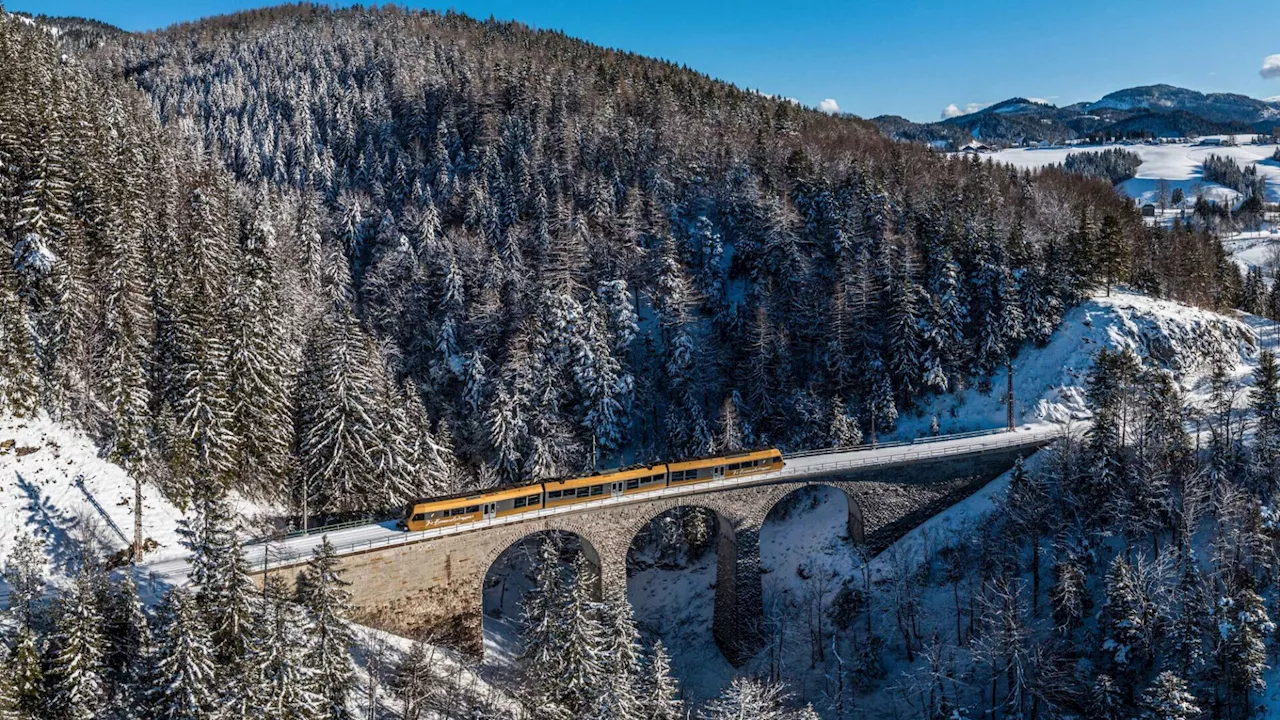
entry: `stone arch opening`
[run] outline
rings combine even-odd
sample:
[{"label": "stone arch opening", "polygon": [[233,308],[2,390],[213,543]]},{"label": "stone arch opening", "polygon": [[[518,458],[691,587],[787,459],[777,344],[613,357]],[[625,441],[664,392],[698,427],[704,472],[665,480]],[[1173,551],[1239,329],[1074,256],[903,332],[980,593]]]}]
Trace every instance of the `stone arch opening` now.
[{"label": "stone arch opening", "polygon": [[[807,504],[810,509],[821,503],[843,500],[843,508],[831,513],[838,514],[844,535],[854,546],[865,543],[865,523],[861,507],[856,497],[845,489],[835,484],[825,483],[810,483],[796,487],[777,498],[766,510],[763,523],[784,521],[795,514],[804,514]],[[838,501],[835,506],[840,507]]]},{"label": "stone arch opening", "polygon": [[802,667],[824,659],[829,651],[833,633],[849,619],[841,616],[841,609],[862,588],[858,580],[864,562],[858,551],[865,538],[862,513],[854,497],[838,485],[814,483],[796,487],[778,497],[766,511],[760,531],[760,561],[764,640],[778,665]]},{"label": "stone arch opening", "polygon": [[[681,505],[663,510],[646,520],[633,535],[627,549],[627,594],[635,612],[636,620],[647,640],[662,639],[674,658],[674,670],[678,677],[689,677],[692,670],[707,663],[732,663],[738,660],[739,549],[737,533],[731,521],[715,509],[701,505]],[[721,653],[710,650],[712,640]]]},{"label": "stone arch opening", "polygon": [[482,652],[485,663],[501,670],[514,670],[514,663],[522,648],[520,642],[522,604],[525,593],[533,586],[534,570],[542,558],[544,546],[551,542],[557,543],[560,566],[566,570],[581,553],[594,573],[592,595],[597,600],[602,598],[602,566],[600,553],[589,540],[571,531],[550,529],[531,532],[508,543],[487,563],[480,588]]}]

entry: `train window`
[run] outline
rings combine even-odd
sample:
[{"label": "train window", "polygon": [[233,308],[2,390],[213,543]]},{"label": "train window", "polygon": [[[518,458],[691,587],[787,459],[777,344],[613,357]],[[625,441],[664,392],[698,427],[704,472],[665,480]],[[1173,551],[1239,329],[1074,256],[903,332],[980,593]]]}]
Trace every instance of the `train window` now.
[{"label": "train window", "polygon": [[412,516],[411,521],[416,522],[420,522],[426,519],[425,513],[417,513]]},{"label": "train window", "polygon": [[736,471],[740,469],[741,465],[738,463],[728,464],[727,469],[729,471]]},{"label": "train window", "polygon": [[553,500],[561,498],[561,491],[548,491],[547,496],[548,500]]},{"label": "train window", "polygon": [[479,508],[478,504],[473,506],[468,506],[464,511],[469,514],[479,512]]},{"label": "train window", "polygon": [[539,495],[531,495],[527,497],[527,505],[532,506],[540,504],[541,499]]},{"label": "train window", "polygon": [[577,497],[583,498],[585,497],[589,497],[591,488],[587,487],[577,488]]},{"label": "train window", "polygon": [[684,471],[674,471],[670,473],[670,477],[671,481],[679,481],[683,480],[684,476]]},{"label": "train window", "polygon": [[527,502],[526,498],[520,497],[515,499],[513,504],[515,508],[522,508],[526,506]]},{"label": "train window", "polygon": [[597,485],[595,486],[591,486],[590,491],[590,495],[593,496],[601,495],[603,493],[604,485]]},{"label": "train window", "polygon": [[639,488],[641,484],[641,479],[631,479],[626,481],[626,490],[634,490]]}]

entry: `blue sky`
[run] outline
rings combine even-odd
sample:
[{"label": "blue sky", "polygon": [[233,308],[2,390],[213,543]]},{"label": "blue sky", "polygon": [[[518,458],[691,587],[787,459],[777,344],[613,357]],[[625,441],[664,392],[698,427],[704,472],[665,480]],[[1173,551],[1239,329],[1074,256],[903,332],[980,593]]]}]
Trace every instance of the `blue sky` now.
[{"label": "blue sky", "polygon": [[[1094,98],[1124,87],[1164,82],[1203,91],[1237,92],[1258,97],[1280,96],[1280,69],[1269,79],[1260,72],[1267,56],[1280,55],[1280,12],[1266,10],[1267,2],[1228,6],[1185,0],[1137,3],[1096,0],[1056,3],[995,0],[892,2],[885,0],[772,0],[456,0],[450,4],[410,2],[411,7],[452,8],[474,16],[517,20],[536,27],[560,30],[595,43],[668,59],[735,83],[815,105],[832,97],[843,111],[865,116],[896,113],[919,121],[936,120],[946,106],[993,103],[1014,96],[1043,98],[1060,105]],[[189,0],[185,2],[142,2],[138,0],[5,0],[7,8],[38,13],[89,16],[131,30],[153,29],[180,21],[274,3],[245,0]]]}]

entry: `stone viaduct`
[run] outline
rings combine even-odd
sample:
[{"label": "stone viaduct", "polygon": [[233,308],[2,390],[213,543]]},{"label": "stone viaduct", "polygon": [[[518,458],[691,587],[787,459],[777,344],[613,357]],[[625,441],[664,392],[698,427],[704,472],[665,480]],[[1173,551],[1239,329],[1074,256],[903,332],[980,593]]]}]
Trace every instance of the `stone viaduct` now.
[{"label": "stone viaduct", "polygon": [[[882,550],[912,527],[1010,468],[1019,455],[1027,455],[1050,440],[1043,436],[1027,443],[993,450],[796,477],[762,477],[759,483],[634,501],[510,523],[410,543],[346,552],[342,557],[343,576],[351,585],[355,621],[403,634],[431,634],[475,652],[482,651],[482,594],[487,573],[502,553],[537,532],[558,531],[577,536],[587,557],[598,568],[602,593],[626,592],[626,559],[633,540],[650,521],[677,507],[701,507],[713,512],[717,522],[717,565],[713,634],[725,657],[737,665],[749,659],[760,647],[763,613],[758,534],[768,514],[782,498],[807,485],[825,485],[839,489],[848,497],[848,534],[856,542],[865,543],[872,552]],[[290,581],[299,565],[272,568]]]}]

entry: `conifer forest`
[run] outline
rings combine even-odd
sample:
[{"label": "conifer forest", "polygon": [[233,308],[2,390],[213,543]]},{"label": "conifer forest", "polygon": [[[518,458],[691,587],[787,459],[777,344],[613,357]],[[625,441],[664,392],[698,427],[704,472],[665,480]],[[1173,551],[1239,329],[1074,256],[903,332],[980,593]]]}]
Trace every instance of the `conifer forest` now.
[{"label": "conifer forest", "polygon": [[[1262,336],[1280,312],[1279,284],[1236,263],[1222,239],[1222,219],[1192,214],[1152,223],[1112,185],[1134,178],[1142,158],[1117,148],[1033,170],[887,137],[874,123],[734,86],[685,67],[518,24],[431,11],[296,4],[245,11],[136,34],[84,19],[0,14],[0,413],[17,424],[42,419],[90,437],[101,456],[142,487],[182,511],[175,532],[191,567],[186,584],[158,586],[130,568],[146,555],[140,530],[124,553],[55,553],[59,540],[0,512],[9,554],[0,557],[0,720],[482,720],[776,720],[933,719],[1244,720],[1274,713],[1280,643],[1280,366]],[[251,567],[244,507],[270,508],[275,531],[398,518],[412,500],[768,447],[788,453],[871,444],[933,421],[951,396],[996,404],[1016,369],[1049,350],[1080,311],[1120,296],[1224,318],[1258,318],[1256,335],[1193,358],[1180,345],[1088,348],[1091,365],[1078,379],[1089,420],[1065,426],[1056,442],[1015,464],[981,525],[907,560],[845,538],[841,558],[857,572],[804,572],[789,600],[768,607],[761,653],[708,690],[682,676],[687,666],[624,592],[599,595],[595,568],[572,538],[552,534],[525,544],[508,661],[500,672],[450,644],[447,629],[406,639],[356,624],[339,551],[326,538],[289,581]],[[632,577],[715,564],[715,520],[699,510],[663,516],[638,538],[627,563]],[[1264,202],[1267,183],[1256,167],[1210,155],[1203,174]],[[1241,371],[1231,353],[1243,342],[1251,364]]]}]

